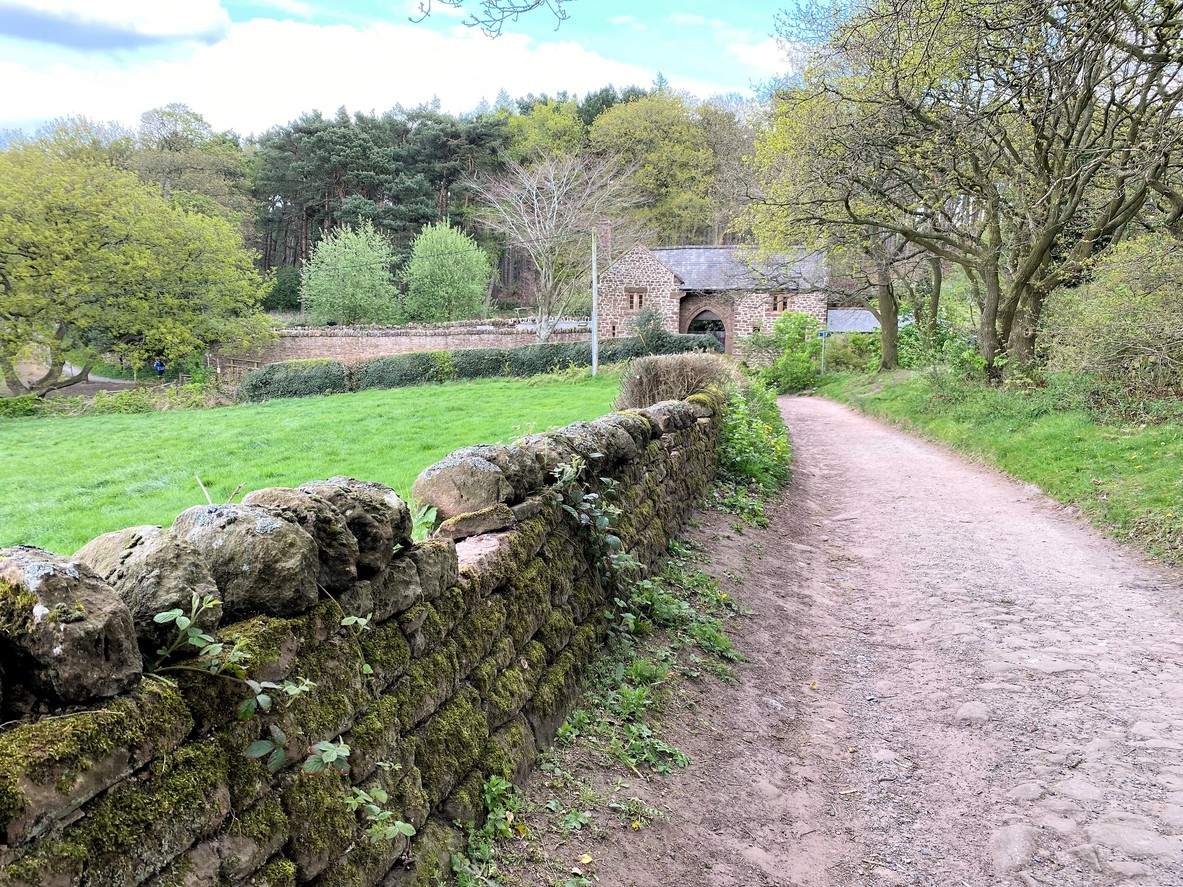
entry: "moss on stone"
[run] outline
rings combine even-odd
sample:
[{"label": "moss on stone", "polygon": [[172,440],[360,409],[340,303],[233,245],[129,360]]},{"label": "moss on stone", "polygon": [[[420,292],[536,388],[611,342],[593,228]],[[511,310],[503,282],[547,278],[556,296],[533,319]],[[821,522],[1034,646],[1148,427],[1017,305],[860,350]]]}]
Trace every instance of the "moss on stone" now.
[{"label": "moss on stone", "polygon": [[379,697],[375,704],[364,716],[357,720],[345,739],[351,749],[350,764],[355,779],[366,779],[377,767],[378,762],[396,760],[399,754],[399,739],[402,727],[400,717],[400,700],[396,695],[389,694]]},{"label": "moss on stone", "polygon": [[454,585],[443,590],[433,603],[435,609],[444,627],[445,633],[451,631],[464,615],[467,605],[463,590]]},{"label": "moss on stone", "polygon": [[547,564],[543,560],[533,559],[514,577],[505,593],[507,615],[505,632],[514,642],[516,648],[521,649],[537,631],[549,616],[551,607],[550,580]]},{"label": "moss on stone", "polygon": [[414,840],[411,849],[412,859],[408,867],[390,872],[384,882],[390,887],[443,887],[451,882],[451,858],[454,853],[462,852],[465,844],[464,837],[460,830],[437,819],[430,819]]},{"label": "moss on stone", "polygon": [[506,604],[500,597],[493,597],[479,603],[467,616],[460,620],[454,629],[452,635],[461,677],[474,668],[481,659],[487,655],[502,634],[506,619]]},{"label": "moss on stone", "polygon": [[388,621],[362,633],[360,637],[360,647],[366,663],[370,665],[375,679],[380,686],[388,686],[404,674],[411,661],[410,647],[397,621]]},{"label": "moss on stone", "polygon": [[496,729],[512,719],[528,701],[545,669],[548,656],[545,647],[537,641],[530,641],[523,650],[516,662],[499,675],[490,691],[485,697],[485,708],[491,729]]},{"label": "moss on stone", "polygon": [[423,787],[432,808],[436,807],[450,791],[458,779],[475,764],[489,735],[488,725],[477,694],[472,688],[467,686],[461,688],[425,725],[417,734],[416,763],[421,775]]},{"label": "moss on stone", "polygon": [[459,680],[459,665],[454,643],[449,643],[440,650],[412,663],[406,674],[397,684],[394,693],[399,703],[399,716],[404,728],[410,728],[420,723],[439,707],[446,698],[452,694]]},{"label": "moss on stone", "polygon": [[331,862],[343,855],[356,837],[358,823],[355,814],[348,809],[343,801],[348,791],[348,783],[338,772],[327,770],[317,774],[294,774],[281,793],[282,805],[290,823],[289,855],[296,864],[300,881],[312,879]]},{"label": "moss on stone", "polygon": [[294,887],[297,873],[296,866],[290,859],[277,859],[267,864],[250,878],[243,887]]},{"label": "moss on stone", "polygon": [[85,866],[89,884],[119,886],[136,883],[157,872],[199,838],[212,834],[230,811],[226,760],[216,742],[205,741],[183,746],[177,753],[152,763],[144,779],[129,780],[113,788],[86,810],[86,816],[53,838],[39,842],[18,859],[0,870],[0,884],[38,884],[76,881]]},{"label": "moss on stone", "polygon": [[363,657],[359,642],[351,635],[342,634],[331,638],[309,651],[297,661],[295,673],[317,685],[313,691],[293,698],[285,706],[280,719],[289,735],[303,735],[311,743],[332,738],[350,727],[356,713],[365,708],[371,698],[366,689],[362,671]]},{"label": "moss on stone", "polygon": [[142,682],[131,694],[108,703],[95,710],[15,726],[0,736],[0,834],[6,835],[6,843],[15,845],[68,813],[155,756],[177,747],[192,729],[193,720],[179,693],[172,685],[159,681]]},{"label": "moss on stone", "polygon": [[513,660],[515,651],[511,640],[507,637],[502,637],[497,640],[493,650],[469,673],[468,679],[483,699],[490,693],[494,683],[502,671],[508,667]]},{"label": "moss on stone", "polygon": [[550,614],[538,633],[538,639],[551,654],[555,654],[569,642],[575,630],[575,623],[571,613],[566,609],[557,607],[551,610]]},{"label": "moss on stone", "polygon": [[0,635],[17,637],[26,633],[33,618],[34,609],[39,602],[38,596],[23,586],[15,585],[0,578]]}]

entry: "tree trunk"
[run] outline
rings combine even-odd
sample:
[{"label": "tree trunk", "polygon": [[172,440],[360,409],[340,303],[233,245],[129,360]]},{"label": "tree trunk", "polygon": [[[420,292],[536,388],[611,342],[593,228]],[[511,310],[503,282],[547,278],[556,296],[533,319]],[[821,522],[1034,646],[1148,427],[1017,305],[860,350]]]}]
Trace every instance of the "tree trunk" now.
[{"label": "tree trunk", "polygon": [[6,386],[11,394],[15,396],[25,395],[30,393],[29,387],[24,384],[17,375],[14,363],[10,358],[6,357],[0,360],[0,372],[3,376]]},{"label": "tree trunk", "polygon": [[979,326],[979,351],[985,362],[987,373],[994,376],[994,363],[999,351],[999,342],[997,330],[997,321],[1001,292],[1000,283],[996,266],[984,269],[983,278],[985,292]]},{"label": "tree trunk", "polygon": [[877,307],[880,324],[881,350],[880,371],[889,371],[898,368],[898,305],[890,278],[890,272],[886,266],[881,266],[877,283]]},{"label": "tree trunk", "polygon": [[1035,352],[1038,327],[1044,301],[1044,293],[1039,286],[1028,286],[1025,290],[1012,324],[1008,342],[1008,351],[1015,362],[1021,366],[1029,366],[1035,362]]},{"label": "tree trunk", "polygon": [[939,320],[939,311],[943,285],[943,271],[940,257],[930,257],[931,277],[931,291],[928,305],[927,332],[931,340],[936,338]]}]

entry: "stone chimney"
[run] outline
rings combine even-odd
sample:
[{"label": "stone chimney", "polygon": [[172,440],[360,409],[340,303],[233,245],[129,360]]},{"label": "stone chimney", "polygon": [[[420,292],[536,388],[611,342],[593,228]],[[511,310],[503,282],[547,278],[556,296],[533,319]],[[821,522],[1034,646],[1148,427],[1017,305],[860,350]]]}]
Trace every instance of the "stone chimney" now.
[{"label": "stone chimney", "polygon": [[608,268],[615,258],[612,252],[612,222],[605,219],[597,222],[595,226],[598,243],[598,260],[601,271]]}]

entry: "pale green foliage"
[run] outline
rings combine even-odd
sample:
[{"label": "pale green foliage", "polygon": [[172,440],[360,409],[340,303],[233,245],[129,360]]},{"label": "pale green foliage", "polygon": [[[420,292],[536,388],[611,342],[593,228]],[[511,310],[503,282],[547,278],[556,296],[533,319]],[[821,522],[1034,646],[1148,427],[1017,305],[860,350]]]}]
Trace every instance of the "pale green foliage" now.
[{"label": "pale green foliage", "polygon": [[818,360],[820,354],[819,323],[812,315],[786,310],[775,322],[771,333],[756,332],[747,343],[749,359],[763,365],[759,372],[761,379],[781,392],[795,391],[810,387],[816,383],[819,371]]},{"label": "pale green foliage", "polygon": [[415,322],[443,322],[478,316],[482,311],[492,270],[488,255],[466,234],[444,222],[425,226],[413,245],[410,259],[400,275],[407,288],[401,311],[402,320]]},{"label": "pale green foliage", "polygon": [[562,101],[549,100],[537,102],[526,114],[507,115],[506,124],[510,138],[509,155],[517,162],[527,162],[536,157],[552,153],[572,154],[580,150],[586,140],[587,128],[579,115],[578,105],[574,100]]},{"label": "pale green foliage", "polygon": [[399,312],[398,293],[392,275],[395,259],[391,245],[369,222],[363,222],[357,227],[342,226],[334,229],[318,243],[303,270],[301,284],[301,295],[306,311],[319,323],[335,322],[341,324],[378,324],[395,322]]},{"label": "pale green foliage", "polygon": [[1153,397],[1183,393],[1183,250],[1177,240],[1166,235],[1149,235],[1123,243],[1105,252],[1094,268],[1094,276],[1080,287],[1057,291],[1051,301],[1044,328],[1049,335],[1049,368],[1089,375],[1133,394]]}]

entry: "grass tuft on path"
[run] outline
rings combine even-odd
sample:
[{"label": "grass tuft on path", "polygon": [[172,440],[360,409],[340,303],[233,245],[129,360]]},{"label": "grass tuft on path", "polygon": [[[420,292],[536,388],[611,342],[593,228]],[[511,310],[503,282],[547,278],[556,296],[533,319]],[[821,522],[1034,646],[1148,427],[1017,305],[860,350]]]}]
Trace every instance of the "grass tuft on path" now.
[{"label": "grass tuft on path", "polygon": [[523,380],[486,380],[286,400],[213,409],[125,415],[0,420],[0,545],[29,544],[68,554],[98,534],[134,525],[170,523],[181,510],[205,501],[193,477],[197,472],[216,501],[224,501],[241,482],[243,493],[268,486],[288,486],[337,474],[385,483],[407,498],[414,478],[425,467],[462,445],[502,441],[609,413],[619,385],[616,373],[593,378],[570,375]]},{"label": "grass tuft on path", "polygon": [[964,391],[956,400],[943,397],[928,373],[902,371],[884,375],[850,375],[831,377],[819,388],[822,394],[988,462],[1017,478],[1036,485],[1055,499],[1077,506],[1095,523],[1120,539],[1138,542],[1153,555],[1173,563],[1183,562],[1183,425],[1101,425],[1085,411],[1057,409],[1044,391],[1026,392],[979,386]]}]

